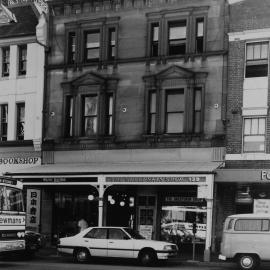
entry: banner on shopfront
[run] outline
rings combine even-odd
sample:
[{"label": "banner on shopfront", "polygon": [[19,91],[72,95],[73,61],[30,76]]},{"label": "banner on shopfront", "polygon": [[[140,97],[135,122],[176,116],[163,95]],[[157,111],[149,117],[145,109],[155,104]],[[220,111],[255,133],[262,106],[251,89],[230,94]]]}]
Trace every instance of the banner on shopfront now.
[{"label": "banner on shopfront", "polygon": [[26,222],[26,228],[29,230],[36,231],[34,232],[39,232],[40,220],[40,211],[41,197],[41,193],[39,189],[27,189],[27,202],[26,217],[27,215]]},{"label": "banner on shopfront", "polygon": [[196,176],[166,176],[154,177],[156,176],[150,177],[152,176],[146,177],[141,177],[137,176],[131,177],[126,176],[128,177],[122,176],[124,177],[106,177],[106,182],[123,182],[127,183],[128,182],[132,183],[136,182],[143,183],[177,183],[181,182],[186,183],[197,183],[206,182],[206,177]]},{"label": "banner on shopfront", "polygon": [[253,212],[256,214],[270,214],[270,199],[254,199],[254,207]]}]

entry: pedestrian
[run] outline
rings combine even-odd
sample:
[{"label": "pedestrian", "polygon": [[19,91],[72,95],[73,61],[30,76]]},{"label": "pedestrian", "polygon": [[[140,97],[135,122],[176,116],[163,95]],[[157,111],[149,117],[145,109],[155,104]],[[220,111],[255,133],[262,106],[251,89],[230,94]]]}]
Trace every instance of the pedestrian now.
[{"label": "pedestrian", "polygon": [[86,220],[82,217],[78,222],[79,232],[80,232],[86,229],[87,227],[88,229],[88,224]]}]

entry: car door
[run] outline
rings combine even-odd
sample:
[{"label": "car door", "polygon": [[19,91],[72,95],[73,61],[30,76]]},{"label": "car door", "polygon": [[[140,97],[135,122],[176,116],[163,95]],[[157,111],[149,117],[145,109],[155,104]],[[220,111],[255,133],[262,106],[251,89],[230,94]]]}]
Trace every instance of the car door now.
[{"label": "car door", "polygon": [[108,241],[108,257],[133,258],[134,254],[133,245],[134,247],[133,239],[132,239],[120,228],[109,228]]},{"label": "car door", "polygon": [[106,257],[107,257],[108,253],[107,252],[107,246],[108,242],[107,237],[107,229],[105,228],[94,228],[88,232],[83,238],[84,243],[90,250],[91,256]]}]

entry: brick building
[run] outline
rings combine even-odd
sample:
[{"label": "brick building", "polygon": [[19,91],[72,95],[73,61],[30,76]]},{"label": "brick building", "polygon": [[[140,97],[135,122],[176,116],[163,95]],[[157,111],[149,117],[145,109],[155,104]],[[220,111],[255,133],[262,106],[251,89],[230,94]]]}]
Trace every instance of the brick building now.
[{"label": "brick building", "polygon": [[22,178],[29,188],[41,190],[41,231],[54,241],[57,236],[76,232],[76,222],[82,214],[90,225],[107,225],[130,226],[138,230],[148,238],[165,240],[173,224],[189,233],[194,220],[198,225],[198,240],[203,247],[205,260],[209,260],[212,238],[213,194],[215,170],[222,163],[224,152],[224,130],[226,87],[226,23],[227,19],[226,4],[224,0],[161,0],[157,1],[143,0],[66,1],[55,0],[49,2],[50,12],[49,46],[44,117],[43,165],[35,168],[14,173],[15,177]]},{"label": "brick building", "polygon": [[269,116],[269,50],[270,26],[269,15],[270,5],[269,1],[260,0],[259,4],[249,0],[244,1],[229,1],[229,12],[230,16],[229,33],[228,76],[227,123],[227,139],[226,148],[225,167],[218,171],[216,179],[217,187],[217,198],[216,231],[217,243],[221,238],[222,223],[227,215],[236,213],[269,212],[270,193],[269,178],[270,155],[269,128],[270,119]]}]

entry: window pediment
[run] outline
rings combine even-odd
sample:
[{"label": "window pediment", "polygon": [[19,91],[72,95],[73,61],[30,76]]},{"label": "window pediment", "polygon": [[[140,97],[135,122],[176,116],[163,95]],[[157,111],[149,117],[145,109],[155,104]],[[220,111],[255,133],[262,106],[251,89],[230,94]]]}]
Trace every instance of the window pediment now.
[{"label": "window pediment", "polygon": [[149,82],[158,80],[161,81],[176,79],[185,80],[191,80],[195,82],[200,81],[200,82],[204,81],[207,76],[207,72],[196,72],[192,70],[176,65],[173,65],[157,73],[145,76],[144,79],[145,81]]},{"label": "window pediment", "polygon": [[117,82],[118,80],[118,78],[114,76],[110,75],[107,75],[99,74],[95,72],[91,71],[91,72],[86,73],[70,81],[64,82],[62,84],[63,87],[66,88],[77,88],[84,85],[102,85],[109,81],[113,81]]}]

